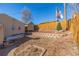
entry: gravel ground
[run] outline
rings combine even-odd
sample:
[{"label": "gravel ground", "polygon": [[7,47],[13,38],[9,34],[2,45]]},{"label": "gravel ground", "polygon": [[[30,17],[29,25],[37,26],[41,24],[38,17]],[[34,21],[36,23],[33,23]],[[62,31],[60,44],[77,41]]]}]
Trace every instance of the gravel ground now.
[{"label": "gravel ground", "polygon": [[[52,39],[51,37],[51,39],[47,39],[35,36],[35,37],[31,35],[21,39],[22,40],[17,41],[17,43],[15,45],[18,47],[22,47],[20,48],[18,49],[21,50],[26,47],[27,47],[27,45],[31,44],[32,45],[36,45],[40,47],[42,47],[46,49],[47,49],[47,50],[44,56],[75,56],[79,55],[78,53],[78,49],[75,42],[74,41],[72,34],[68,34],[67,36],[60,38],[56,39]],[[6,53],[7,51],[7,49],[11,51],[11,49],[13,48],[9,47],[8,48],[0,50],[0,56],[1,54],[4,55],[5,55],[5,51]],[[6,54],[6,55],[9,53],[9,52]],[[2,54],[3,52],[4,54]],[[33,33],[34,33],[34,32],[33,31]],[[39,32],[38,31],[38,33],[39,33]],[[36,35],[37,35],[37,34],[36,33]],[[22,54],[21,53],[21,55],[22,55]]]}]

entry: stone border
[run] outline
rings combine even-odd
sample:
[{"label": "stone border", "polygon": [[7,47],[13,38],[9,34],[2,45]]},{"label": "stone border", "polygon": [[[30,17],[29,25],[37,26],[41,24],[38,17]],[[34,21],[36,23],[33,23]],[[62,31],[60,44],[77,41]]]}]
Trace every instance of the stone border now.
[{"label": "stone border", "polygon": [[[18,53],[16,55],[16,52],[18,48],[19,47],[15,48],[8,53],[8,56],[19,56],[17,55],[21,53],[29,47],[31,46],[31,45],[27,45],[25,48]],[[33,46],[38,48],[39,49],[43,50],[42,51],[39,56],[43,56],[46,52],[47,50],[44,48],[40,47],[36,45],[32,45]]]},{"label": "stone border", "polygon": [[41,52],[40,56],[43,56],[47,50],[47,49],[41,47],[36,45],[31,45],[33,46],[39,48],[37,49],[42,49],[42,54]]}]

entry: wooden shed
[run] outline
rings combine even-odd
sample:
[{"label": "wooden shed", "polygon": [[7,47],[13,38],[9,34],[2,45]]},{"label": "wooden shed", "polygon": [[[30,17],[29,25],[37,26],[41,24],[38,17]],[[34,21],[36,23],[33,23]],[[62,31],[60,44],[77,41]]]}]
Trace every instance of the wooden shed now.
[{"label": "wooden shed", "polygon": [[30,23],[25,25],[26,29],[26,31],[31,31],[29,32],[34,31],[34,25],[31,21]]}]

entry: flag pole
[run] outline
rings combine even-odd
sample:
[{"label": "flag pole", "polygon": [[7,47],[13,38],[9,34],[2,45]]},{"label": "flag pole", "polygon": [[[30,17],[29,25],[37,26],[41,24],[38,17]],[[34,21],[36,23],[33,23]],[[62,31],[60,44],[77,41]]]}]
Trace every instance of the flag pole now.
[{"label": "flag pole", "polygon": [[66,3],[64,3],[64,20],[66,20]]}]

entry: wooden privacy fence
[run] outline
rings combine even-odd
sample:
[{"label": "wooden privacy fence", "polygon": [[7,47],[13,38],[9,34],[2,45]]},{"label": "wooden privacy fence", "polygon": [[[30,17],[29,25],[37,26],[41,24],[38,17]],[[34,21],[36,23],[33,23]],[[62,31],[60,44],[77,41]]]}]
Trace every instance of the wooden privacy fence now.
[{"label": "wooden privacy fence", "polygon": [[79,13],[75,13],[72,18],[71,20],[71,24],[70,31],[72,32],[74,39],[78,46],[79,48]]}]

